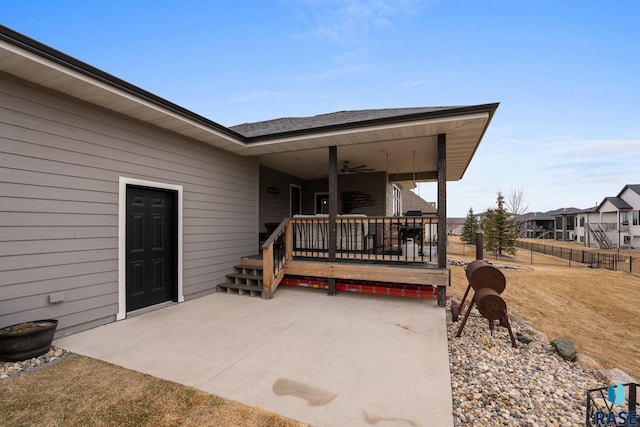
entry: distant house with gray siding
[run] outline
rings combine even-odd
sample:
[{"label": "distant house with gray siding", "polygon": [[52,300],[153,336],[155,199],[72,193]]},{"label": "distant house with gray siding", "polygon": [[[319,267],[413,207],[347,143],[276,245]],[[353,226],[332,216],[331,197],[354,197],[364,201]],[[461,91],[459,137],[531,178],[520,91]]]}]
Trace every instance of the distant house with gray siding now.
[{"label": "distant house with gray siding", "polygon": [[[371,173],[346,170],[338,175],[339,213],[392,216],[395,185],[402,189],[414,181],[439,181],[441,186],[462,177],[498,105],[370,110],[243,125],[229,129],[0,25],[0,327],[24,321],[51,318],[59,319],[58,337],[121,319],[143,308],[191,299],[213,292],[240,257],[257,253],[260,235],[265,236],[268,225],[297,214],[317,214],[326,201],[332,171],[326,154],[336,147],[338,165],[367,164]],[[449,153],[446,177],[434,157],[438,146],[443,160],[445,143]],[[424,170],[412,170],[411,154],[428,160]],[[445,203],[441,203],[439,214],[446,219]]]}]

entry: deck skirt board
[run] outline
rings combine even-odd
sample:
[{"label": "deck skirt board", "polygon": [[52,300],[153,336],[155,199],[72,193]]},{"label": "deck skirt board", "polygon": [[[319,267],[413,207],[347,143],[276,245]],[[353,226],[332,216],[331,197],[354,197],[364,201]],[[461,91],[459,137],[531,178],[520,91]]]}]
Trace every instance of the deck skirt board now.
[{"label": "deck skirt board", "polygon": [[285,264],[285,276],[296,276],[366,281],[439,286],[447,286],[449,282],[449,269],[426,268],[422,265],[416,266],[395,266],[365,263],[325,262],[291,260]]}]

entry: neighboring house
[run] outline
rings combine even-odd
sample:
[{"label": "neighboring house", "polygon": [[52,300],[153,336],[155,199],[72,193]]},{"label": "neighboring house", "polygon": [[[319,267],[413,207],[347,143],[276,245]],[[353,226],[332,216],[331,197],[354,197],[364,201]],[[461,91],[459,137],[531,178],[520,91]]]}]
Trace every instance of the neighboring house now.
[{"label": "neighboring house", "polygon": [[550,239],[554,239],[555,221],[555,216],[549,213],[543,212],[531,212],[519,216],[519,221],[525,231],[525,236],[523,237],[529,238]]},{"label": "neighboring house", "polygon": [[526,223],[526,238],[544,238],[553,233],[555,240],[572,241],[588,246],[595,245],[600,248],[614,248],[619,247],[640,248],[640,185],[627,185],[614,197],[605,197],[598,206],[586,209],[564,208],[546,212],[540,212],[528,213],[519,217]]},{"label": "neighboring house", "polygon": [[577,241],[577,235],[575,230],[577,214],[583,210],[576,208],[571,208],[562,208],[558,210],[547,212],[555,217],[555,240],[562,241]]},{"label": "neighboring house", "polygon": [[593,207],[591,208],[585,209],[577,213],[577,222],[575,228],[575,233],[577,237],[576,242],[584,245],[588,247],[592,244],[597,244],[594,240],[593,234],[590,230],[590,227],[592,227],[599,222],[599,215],[597,212],[597,207]]},{"label": "neighboring house", "polygon": [[[276,233],[287,234],[273,253],[286,249],[286,256],[264,259],[266,297],[270,297],[284,274],[317,272],[331,279],[348,274],[366,280],[406,277],[406,283],[419,276],[420,283],[431,283],[443,293],[449,277],[446,255],[446,182],[461,180],[499,104],[464,106],[347,111],[304,118],[287,118],[227,128],[25,36],[0,25],[0,327],[24,321],[51,318],[59,319],[58,337],[121,319],[138,310],[170,302],[179,302],[212,293],[241,257],[257,253],[260,238],[276,223]],[[439,207],[434,217],[438,224],[437,261],[415,267],[376,269],[375,277],[353,262],[342,264],[337,250],[356,229],[358,257],[390,262],[384,251],[388,245],[399,251],[401,232],[380,237],[380,233],[402,223],[380,220],[382,225],[366,220],[374,215],[393,218],[402,202],[397,190],[428,180],[438,182]],[[313,254],[328,257],[329,262],[304,264],[291,258],[291,246],[300,249],[300,240],[291,236],[306,224],[315,227],[322,221],[328,223],[328,246]],[[268,238],[264,254],[274,251],[274,242]],[[316,221],[288,218],[320,215]],[[412,260],[425,264],[414,251]]]},{"label": "neighboring house", "polygon": [[435,202],[429,202],[423,199],[420,195],[416,194],[412,189],[401,189],[402,207],[399,211],[405,213],[411,211],[419,211],[425,214],[436,214],[437,210]]},{"label": "neighboring house", "polygon": [[615,247],[640,248],[640,185],[627,185],[614,197],[605,197],[601,203],[597,206],[595,214],[595,221],[589,222],[588,231],[593,240],[599,247],[608,248]]},{"label": "neighboring house", "polygon": [[464,218],[447,218],[447,231],[449,235],[457,236],[461,236],[465,221],[466,221],[466,217]]}]

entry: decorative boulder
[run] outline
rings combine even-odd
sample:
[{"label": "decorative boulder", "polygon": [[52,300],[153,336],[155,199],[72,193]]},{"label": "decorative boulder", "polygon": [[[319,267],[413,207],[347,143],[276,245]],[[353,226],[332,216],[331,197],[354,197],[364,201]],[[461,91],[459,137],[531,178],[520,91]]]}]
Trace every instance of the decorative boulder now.
[{"label": "decorative boulder", "polygon": [[597,370],[601,370],[604,369],[602,365],[597,361],[590,357],[586,355],[578,353],[576,358],[574,361],[576,364],[585,368]]},{"label": "decorative boulder", "polygon": [[601,369],[598,373],[599,376],[606,384],[611,385],[617,382],[624,384],[627,383],[638,383],[635,379],[627,374],[623,371],[618,368],[614,368],[609,370]]},{"label": "decorative boulder", "polygon": [[564,338],[557,338],[550,343],[563,358],[564,360],[571,361],[575,359],[577,355],[577,352],[574,343],[570,339]]}]

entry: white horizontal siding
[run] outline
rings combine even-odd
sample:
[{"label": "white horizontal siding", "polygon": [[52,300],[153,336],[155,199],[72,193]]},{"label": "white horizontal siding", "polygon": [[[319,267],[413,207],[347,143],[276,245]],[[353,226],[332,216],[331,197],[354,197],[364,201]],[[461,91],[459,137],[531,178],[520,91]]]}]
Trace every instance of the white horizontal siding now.
[{"label": "white horizontal siding", "polygon": [[[118,184],[120,176],[183,186],[183,286],[186,299],[212,292],[241,256],[253,253],[257,250],[257,168],[255,159],[240,157],[147,125],[0,75],[0,327],[27,320],[42,318],[60,319],[59,335],[113,321],[118,309]],[[65,292],[65,300],[58,304],[49,304],[48,295],[56,292]]]}]

